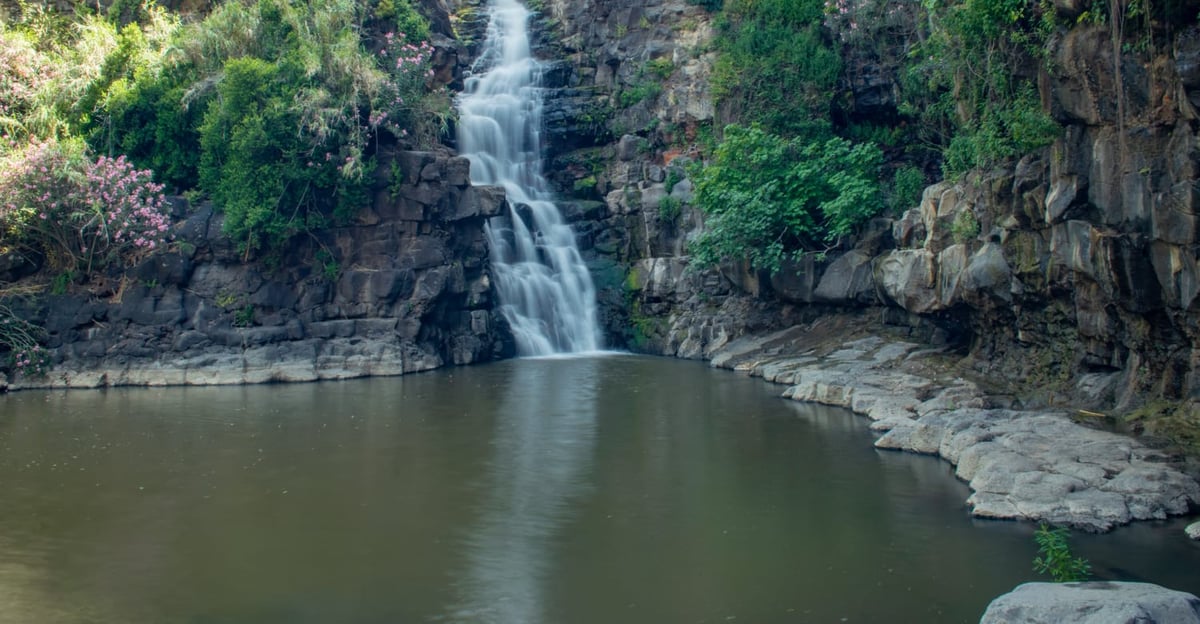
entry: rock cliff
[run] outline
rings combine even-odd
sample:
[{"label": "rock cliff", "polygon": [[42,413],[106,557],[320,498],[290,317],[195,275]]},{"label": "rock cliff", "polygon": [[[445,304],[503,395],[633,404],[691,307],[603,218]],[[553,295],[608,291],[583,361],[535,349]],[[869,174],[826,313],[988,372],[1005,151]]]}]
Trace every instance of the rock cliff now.
[{"label": "rock cliff", "polygon": [[[552,73],[550,135],[561,138],[550,155],[561,191],[576,197],[572,213],[605,291],[610,333],[633,349],[683,357],[706,357],[735,336],[786,326],[824,314],[870,310],[882,324],[959,352],[961,371],[993,383],[1019,384],[1026,405],[1058,404],[1106,412],[1167,411],[1175,415],[1156,426],[1185,428],[1200,415],[1196,310],[1197,280],[1197,106],[1200,102],[1200,28],[1192,24],[1165,48],[1125,48],[1114,61],[1110,28],[1081,24],[1056,38],[1038,82],[1043,102],[1064,129],[1057,143],[1010,165],[927,187],[920,205],[874,221],[847,250],[819,259],[810,257],[768,277],[734,263],[712,272],[689,266],[686,241],[702,220],[692,207],[686,167],[698,128],[722,119],[705,82],[711,68],[711,14],[685,0],[591,2],[587,0],[547,0],[544,5],[545,56],[564,60]],[[844,76],[844,86],[865,114],[889,108],[890,69]]]},{"label": "rock cliff", "polygon": [[482,222],[506,206],[502,189],[469,185],[467,160],[443,152],[400,152],[387,155],[378,166],[372,204],[351,223],[292,248],[285,257],[268,262],[245,262],[221,231],[221,216],[206,204],[192,208],[178,200],[174,250],[154,256],[122,278],[94,283],[84,292],[29,299],[25,315],[46,327],[56,366],[44,379],[16,378],[12,387],[91,387],[117,385],[219,384],[328,379],[397,374],[489,360],[512,352],[494,310]]}]

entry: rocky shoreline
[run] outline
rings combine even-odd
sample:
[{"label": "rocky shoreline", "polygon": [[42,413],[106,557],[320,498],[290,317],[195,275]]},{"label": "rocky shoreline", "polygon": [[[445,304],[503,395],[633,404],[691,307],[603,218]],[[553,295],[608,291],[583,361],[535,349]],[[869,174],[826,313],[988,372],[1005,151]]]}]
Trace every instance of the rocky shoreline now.
[{"label": "rocky shoreline", "polygon": [[955,466],[955,474],[969,485],[973,493],[966,501],[973,517],[1030,520],[1101,532],[1138,520],[1157,520],[1188,513],[1200,504],[1200,484],[1182,470],[1176,458],[1127,436],[1090,427],[1075,421],[1065,409],[1020,409],[1011,398],[985,391],[977,383],[955,376],[943,349],[860,331],[834,315],[764,335],[747,335],[706,351],[712,366],[744,372],[787,387],[783,397],[847,408],[872,420],[871,429],[880,434],[875,447],[940,456]]}]

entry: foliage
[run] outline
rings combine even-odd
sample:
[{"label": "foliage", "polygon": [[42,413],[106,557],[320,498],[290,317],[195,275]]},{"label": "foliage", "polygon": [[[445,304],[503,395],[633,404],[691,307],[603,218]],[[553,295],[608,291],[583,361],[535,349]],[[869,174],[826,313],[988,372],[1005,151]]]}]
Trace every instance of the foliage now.
[{"label": "foliage", "polygon": [[[413,135],[428,142],[444,129],[450,106],[444,93],[428,93],[432,46],[390,31],[382,35],[373,54],[360,24],[366,7],[357,0],[298,5],[280,0],[260,0],[256,5],[224,4],[199,26],[188,30],[185,58],[191,59],[192,79],[183,99],[208,101],[197,131],[200,156],[198,183],[226,214],[225,230],[248,256],[258,252],[276,253],[293,235],[346,219],[365,203],[374,160],[371,153],[380,130],[400,139]],[[408,2],[392,2],[385,7],[398,23],[408,24],[420,33],[428,33],[427,26],[417,28]]]},{"label": "foliage", "polygon": [[3,132],[4,140],[0,145],[0,153],[13,148],[19,138],[23,139],[28,136],[33,120],[38,117],[44,117],[44,111],[38,111],[40,95],[53,80],[58,68],[48,55],[37,49],[36,43],[28,33],[8,29],[0,22],[0,128]]},{"label": "foliage", "polygon": [[314,267],[322,278],[329,283],[335,283],[341,273],[341,266],[332,253],[328,248],[323,247],[314,254]]},{"label": "foliage", "polygon": [[956,214],[949,228],[953,240],[957,243],[965,243],[975,238],[980,234],[981,225],[971,209],[963,209]]},{"label": "foliage", "polygon": [[128,266],[165,243],[169,224],[161,185],[152,182],[151,171],[135,169],[124,157],[89,159],[80,143],[48,141],[33,142],[0,160],[0,224],[3,228],[5,242],[49,258],[52,266],[67,271],[81,271],[85,274],[109,266]]},{"label": "foliage", "polygon": [[44,375],[50,368],[50,354],[39,344],[44,336],[44,330],[19,317],[6,305],[0,303],[0,350],[8,351],[7,360],[8,368],[16,375],[22,375],[28,377],[38,377]]},{"label": "foliage", "polygon": [[232,324],[236,327],[251,327],[254,323],[255,307],[249,303],[234,312],[234,316]]},{"label": "foliage", "polygon": [[905,83],[906,112],[919,119],[921,127],[926,128],[926,138],[945,147],[944,174],[954,179],[974,167],[989,167],[1052,143],[1061,130],[1042,107],[1032,75],[1017,68],[1038,66],[1054,22],[1046,14],[1054,10],[1045,4],[1019,0],[930,0],[923,5],[928,12],[930,31],[912,54],[916,62],[910,66]]},{"label": "foliage", "polygon": [[660,220],[666,223],[672,223],[676,221],[681,214],[682,204],[681,200],[670,196],[664,196],[660,201],[658,208]]},{"label": "foliage", "polygon": [[671,193],[674,189],[676,185],[684,179],[684,172],[677,166],[668,166],[665,176],[664,186],[667,193]]},{"label": "foliage", "polygon": [[889,201],[890,207],[897,210],[905,210],[919,205],[926,185],[925,174],[919,169],[910,165],[906,165],[899,168],[894,172]]},{"label": "foliage", "polygon": [[644,81],[640,81],[621,90],[618,95],[618,105],[623,108],[627,108],[647,100],[652,100],[658,97],[662,91],[662,86],[656,82]]},{"label": "foliage", "polygon": [[753,267],[776,272],[786,257],[829,249],[882,208],[877,177],[882,155],[876,146],[865,144],[856,145],[837,137],[814,143],[800,138],[786,139],[757,127],[727,126],[724,140],[716,149],[711,163],[690,172],[696,188],[696,203],[707,215],[705,231],[692,243],[692,256],[702,264],[713,264],[725,259],[746,257]]},{"label": "foliage", "polygon": [[839,56],[828,44],[822,33],[823,3],[819,0],[731,0],[718,23],[717,49],[719,54],[713,70],[712,85],[714,97],[743,123],[760,125],[770,132],[787,136],[823,136],[827,131],[830,106],[841,65]]},{"label": "foliage", "polygon": [[1069,532],[1065,527],[1052,528],[1043,523],[1035,533],[1034,537],[1038,547],[1038,556],[1034,559],[1033,566],[1036,572],[1050,575],[1054,582],[1075,582],[1086,581],[1090,576],[1091,567],[1089,562],[1081,557],[1075,557],[1070,550],[1068,542]]},{"label": "foliage", "polygon": [[1061,130],[1060,126],[1041,110],[1036,94],[1030,86],[995,107],[964,123],[944,151],[943,172],[948,178],[957,179],[971,169],[989,167],[1051,144],[1057,137]]},{"label": "foliage", "polygon": [[674,65],[669,57],[664,56],[647,62],[645,68],[645,72],[661,81],[668,79],[674,70]]}]

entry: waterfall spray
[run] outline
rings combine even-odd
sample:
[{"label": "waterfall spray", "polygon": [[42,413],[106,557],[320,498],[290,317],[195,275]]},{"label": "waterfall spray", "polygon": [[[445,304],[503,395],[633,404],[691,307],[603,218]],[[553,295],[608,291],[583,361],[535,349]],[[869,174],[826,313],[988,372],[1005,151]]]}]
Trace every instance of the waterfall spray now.
[{"label": "waterfall spray", "polygon": [[486,226],[501,312],[511,326],[521,356],[532,356],[595,351],[600,348],[594,285],[577,247],[574,234],[552,201],[550,190],[542,172],[540,63],[531,55],[528,27],[530,11],[516,0],[493,0],[489,8],[490,18],[485,42],[458,102],[459,111],[458,136],[460,151],[470,160],[472,183],[504,186],[511,209],[508,215],[491,219]]}]

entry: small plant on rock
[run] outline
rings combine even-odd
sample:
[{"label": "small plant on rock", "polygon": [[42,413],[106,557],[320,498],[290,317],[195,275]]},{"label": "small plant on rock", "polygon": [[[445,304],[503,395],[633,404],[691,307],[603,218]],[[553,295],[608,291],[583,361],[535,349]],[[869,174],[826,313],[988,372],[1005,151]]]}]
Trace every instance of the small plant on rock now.
[{"label": "small plant on rock", "polygon": [[0,304],[0,350],[8,350],[8,366],[14,376],[39,377],[45,374],[50,368],[50,354],[38,343],[45,330],[15,315],[8,306]]}]

